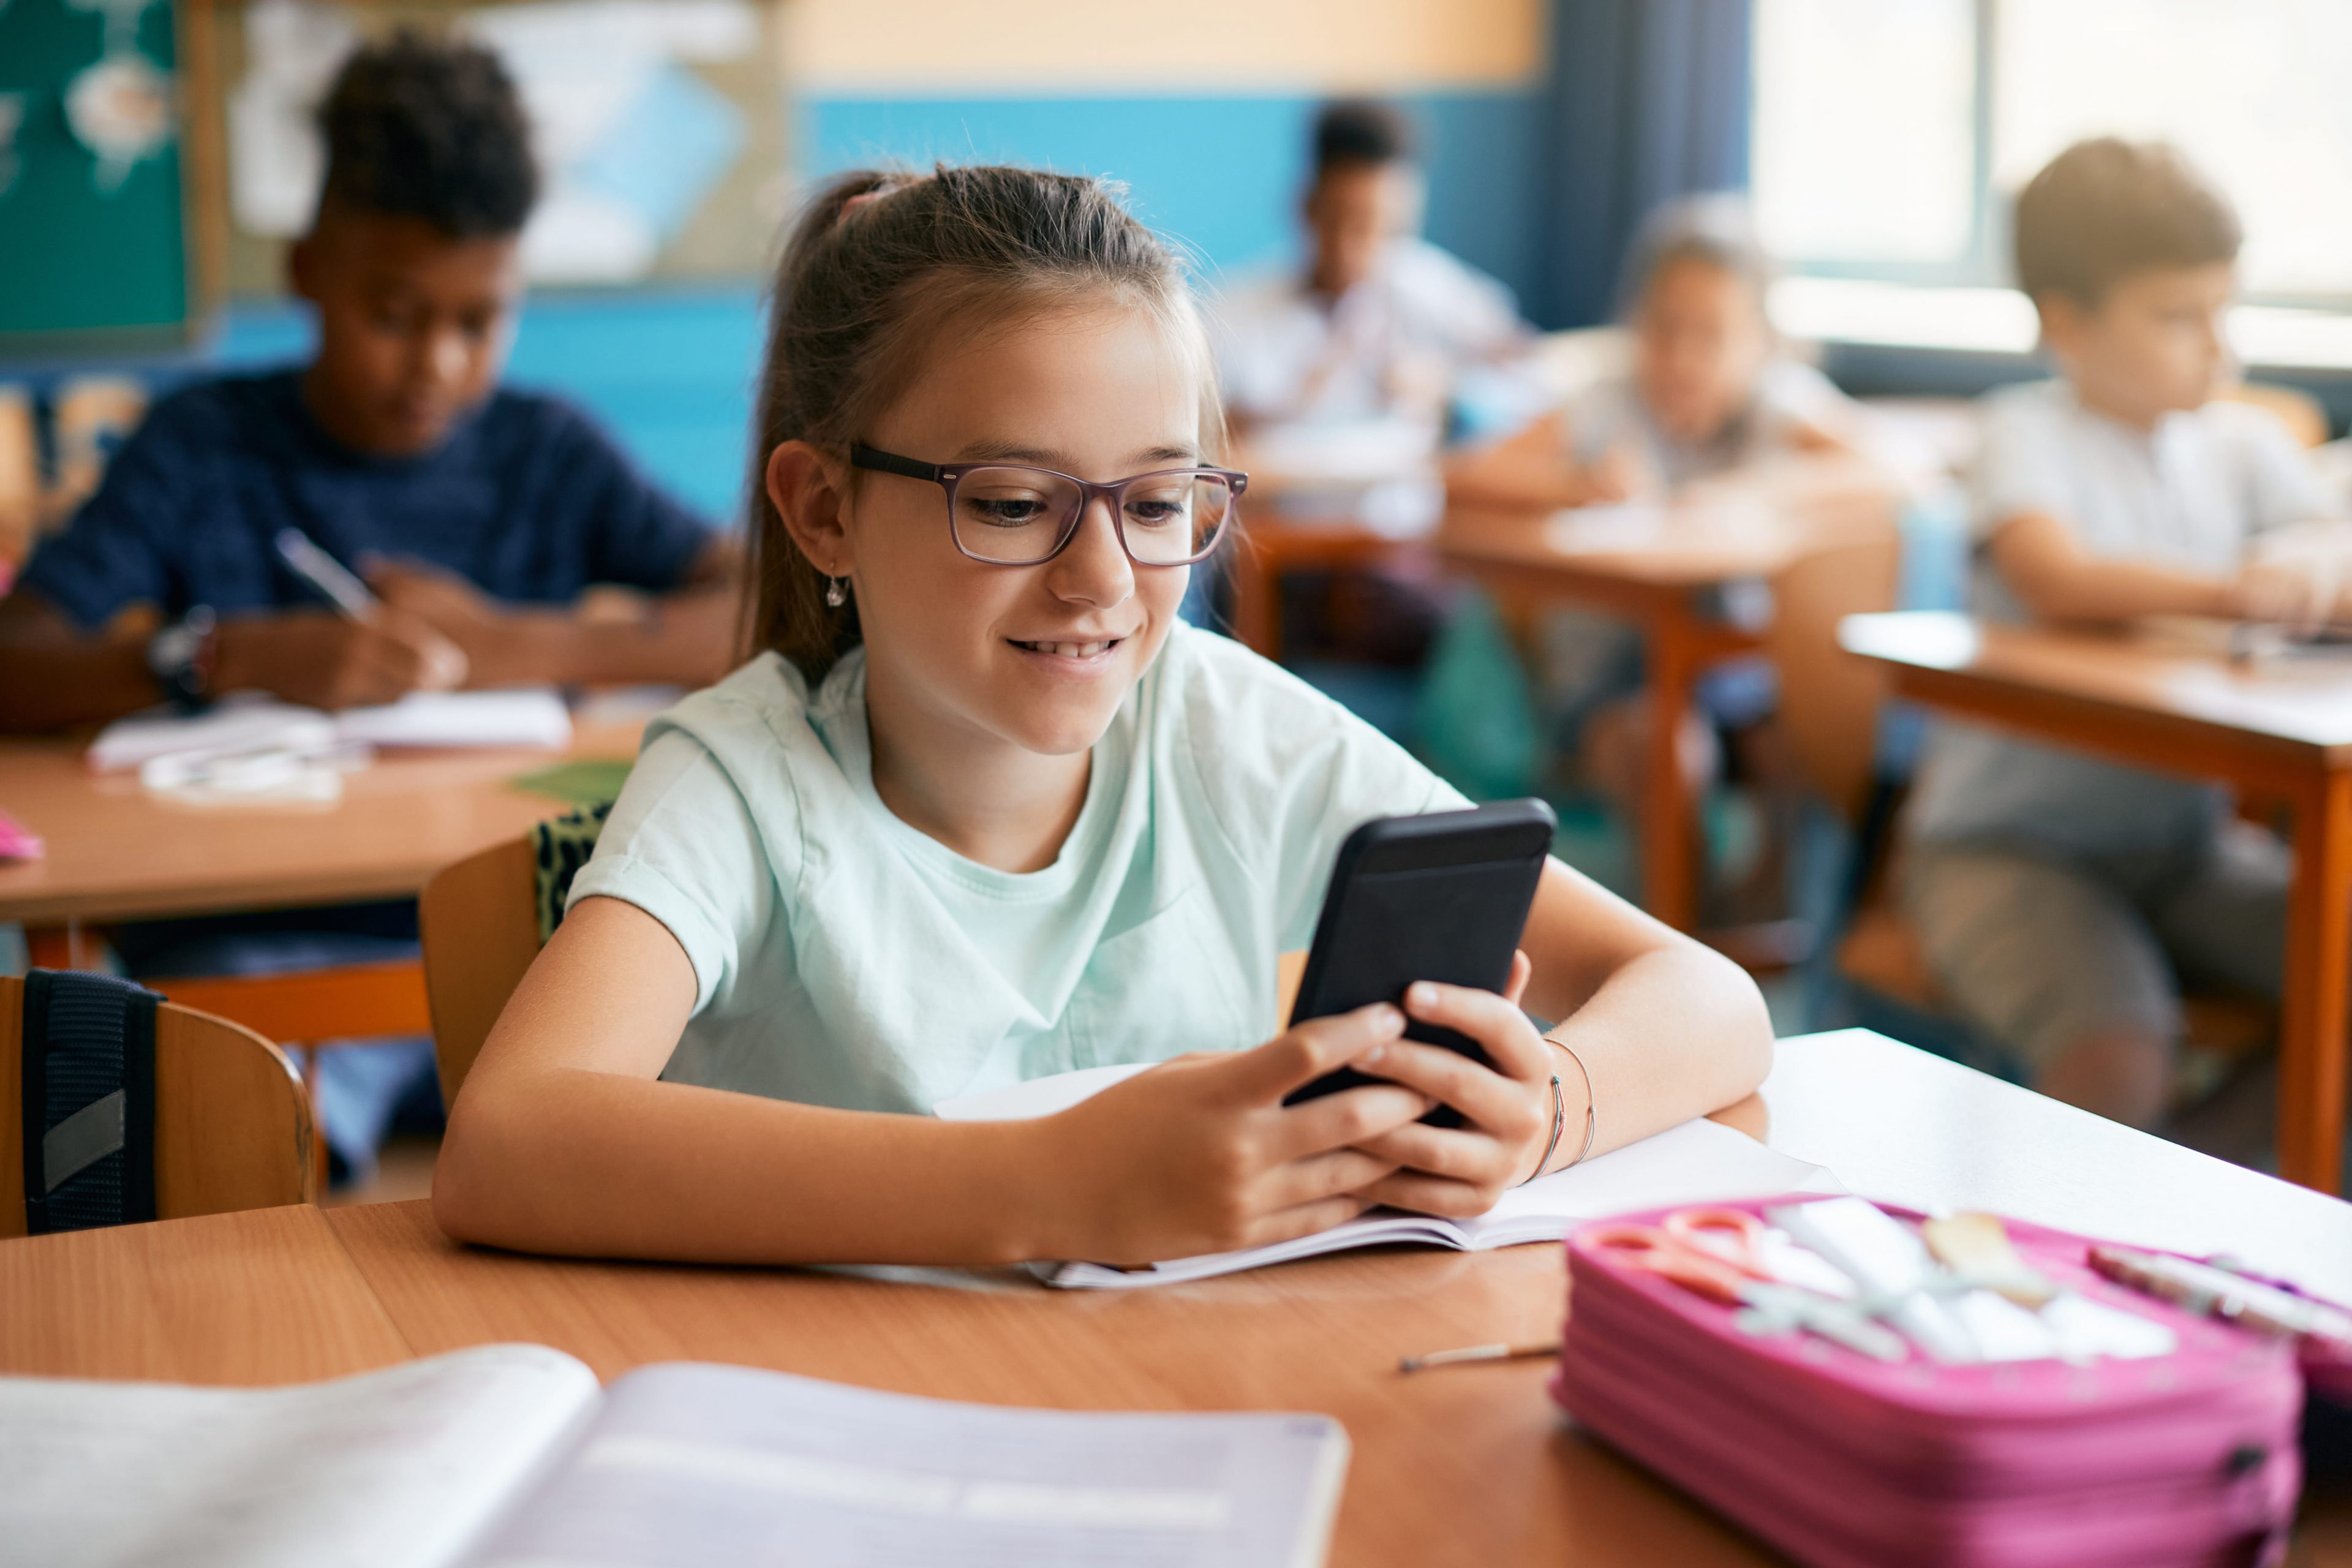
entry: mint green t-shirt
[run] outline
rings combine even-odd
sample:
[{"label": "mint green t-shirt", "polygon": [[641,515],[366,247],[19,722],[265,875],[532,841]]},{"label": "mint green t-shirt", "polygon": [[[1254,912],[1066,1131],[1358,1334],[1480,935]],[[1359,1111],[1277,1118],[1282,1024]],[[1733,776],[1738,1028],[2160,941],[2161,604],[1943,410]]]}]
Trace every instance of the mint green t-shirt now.
[{"label": "mint green t-shirt", "polygon": [[572,898],[614,896],[642,908],[675,934],[697,973],[696,1009],[664,1078],[848,1109],[920,1112],[943,1099],[1048,1073],[1258,1044],[1276,1031],[1276,955],[1307,945],[1339,843],[1368,817],[1457,808],[1468,803],[1392,742],[1303,682],[1226,638],[1179,624],[1096,746],[1086,803],[1055,864],[1031,874],[1005,873],[966,859],[894,817],[872,789],[862,654],[843,659],[812,696],[795,668],[769,653],[660,716]]}]

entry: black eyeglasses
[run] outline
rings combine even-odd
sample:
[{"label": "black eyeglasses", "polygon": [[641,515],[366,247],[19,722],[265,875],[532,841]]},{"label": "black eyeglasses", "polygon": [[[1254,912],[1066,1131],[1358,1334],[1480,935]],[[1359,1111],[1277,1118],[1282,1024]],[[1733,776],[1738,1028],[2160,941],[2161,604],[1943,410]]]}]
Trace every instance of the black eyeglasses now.
[{"label": "black eyeglasses", "polygon": [[1013,565],[1037,564],[1057,556],[1076,536],[1086,510],[1097,498],[1109,502],[1122,549],[1138,565],[1173,566],[1196,563],[1212,553],[1234,512],[1234,502],[1248,485],[1245,473],[1204,467],[1159,470],[1108,483],[1095,483],[1044,468],[1000,463],[929,464],[856,443],[849,451],[855,468],[937,483],[946,493],[952,541],[961,552],[978,562]]}]

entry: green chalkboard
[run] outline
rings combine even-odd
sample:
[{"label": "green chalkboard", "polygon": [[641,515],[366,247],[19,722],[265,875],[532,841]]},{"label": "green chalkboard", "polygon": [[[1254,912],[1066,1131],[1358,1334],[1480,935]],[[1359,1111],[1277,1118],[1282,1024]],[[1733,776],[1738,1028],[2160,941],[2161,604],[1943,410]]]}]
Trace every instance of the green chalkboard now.
[{"label": "green chalkboard", "polygon": [[78,76],[109,52],[132,48],[178,86],[173,5],[166,0],[144,5],[100,0],[0,0],[0,121],[15,120],[14,135],[0,147],[0,361],[184,342],[193,311],[179,138],[123,167],[118,180],[78,138],[68,119],[66,96]]}]

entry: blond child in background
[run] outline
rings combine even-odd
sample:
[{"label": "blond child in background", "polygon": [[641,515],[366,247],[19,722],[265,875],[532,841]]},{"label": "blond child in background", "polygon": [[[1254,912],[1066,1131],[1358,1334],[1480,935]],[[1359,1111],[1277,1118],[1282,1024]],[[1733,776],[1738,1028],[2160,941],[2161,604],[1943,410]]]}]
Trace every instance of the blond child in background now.
[{"label": "blond child in background", "polygon": [[[1669,205],[1650,216],[1629,250],[1621,287],[1630,360],[1622,371],[1603,376],[1508,439],[1465,454],[1450,468],[1449,487],[1456,500],[1481,506],[1545,509],[1631,502],[1658,505],[1774,505],[1798,501],[1830,486],[1857,487],[1876,499],[1892,496],[1890,480],[1859,452],[1861,411],[1818,371],[1786,353],[1765,312],[1772,268],[1739,198],[1712,194]],[[1633,626],[1598,611],[1550,611],[1531,631],[1537,687],[1570,781],[1596,787],[1629,819],[1643,810],[1650,723],[1641,639]],[[1689,787],[1699,789],[1721,772],[1727,739],[1744,771],[1778,796],[1790,782],[1769,726],[1778,690],[1769,665],[1748,659],[1717,668],[1700,683],[1697,710],[1679,716],[1679,750]],[[1786,824],[1769,832],[1740,918],[1778,915]],[[1713,614],[1754,629],[1769,620],[1770,593],[1761,581],[1737,581],[1708,595]]]}]

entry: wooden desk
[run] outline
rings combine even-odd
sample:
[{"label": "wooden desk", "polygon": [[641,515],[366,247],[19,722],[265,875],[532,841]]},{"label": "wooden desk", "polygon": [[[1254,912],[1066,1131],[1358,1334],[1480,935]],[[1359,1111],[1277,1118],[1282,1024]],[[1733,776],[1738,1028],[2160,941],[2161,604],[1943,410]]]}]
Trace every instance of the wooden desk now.
[{"label": "wooden desk", "polygon": [[2339,1189],[2347,1084],[2346,1032],[2352,996],[2352,663],[2318,660],[2244,665],[2157,641],[2085,632],[1981,624],[1958,616],[1916,612],[1848,618],[1840,639],[1849,650],[1891,668],[1897,694],[1963,716],[2137,765],[2218,781],[2287,804],[2294,813],[2296,868],[2289,902],[2281,1036],[2278,1146],[2281,1172],[2290,1179],[2331,1194]]},{"label": "wooden desk", "polygon": [[1271,510],[1251,513],[1229,555],[1234,638],[1271,660],[1282,658],[1281,582],[1286,575],[1298,572],[1365,567],[1419,546],[1413,541],[1394,539],[1346,518],[1296,519]]},{"label": "wooden desk", "polygon": [[[1400,1352],[1552,1332],[1565,1291],[1558,1249],[1535,1246],[1474,1257],[1407,1249],[1336,1257],[1219,1280],[1128,1293],[1052,1293],[1013,1275],[912,1283],[814,1272],[564,1262],[456,1247],[440,1236],[419,1203],[317,1212],[283,1210],[0,1243],[0,1371],[265,1383],[314,1377],[496,1340],[538,1340],[579,1355],[607,1378],[645,1362],[695,1357],[773,1367],[881,1388],[1008,1404],[1083,1407],[1315,1409],[1341,1418],[1356,1447],[1331,1561],[1341,1565],[1497,1563],[1752,1564],[1768,1561],[1754,1544],[1561,1423],[1544,1393],[1545,1365],[1504,1363],[1403,1378],[1393,1370]],[[2315,1288],[2352,1295],[2352,1207],[2183,1150],[1859,1030],[1786,1041],[1762,1099],[1772,1144],[1839,1171],[1855,1188],[1916,1203],[1994,1205],[2054,1223],[2291,1265]],[[2352,1563],[2352,1530],[2334,1501],[2309,1506],[2297,1562]]]},{"label": "wooden desk", "polygon": [[1594,508],[1544,514],[1459,508],[1448,513],[1436,542],[1447,563],[1475,577],[1504,603],[1562,601],[1619,616],[1638,628],[1644,641],[1647,686],[1657,721],[1650,726],[1646,808],[1640,821],[1642,900],[1650,912],[1680,930],[1691,930],[1696,922],[1701,863],[1696,805],[1683,779],[1673,718],[1689,709],[1694,684],[1708,667],[1759,647],[1755,636],[1700,611],[1697,593],[1738,579],[1769,576],[1791,562],[1818,534],[1782,510],[1750,508],[1680,511],[1649,508]]},{"label": "wooden desk", "polygon": [[[79,968],[90,961],[80,938],[84,923],[311,906],[412,896],[442,867],[522,832],[562,808],[559,803],[513,788],[515,775],[566,760],[633,756],[640,724],[607,721],[579,725],[569,752],[515,750],[389,753],[346,779],[343,798],[327,805],[191,806],[143,792],[133,773],[92,774],[75,741],[0,741],[0,805],[47,840],[45,859],[0,866],[0,920],[24,922],[35,963]],[[421,977],[413,963],[337,971],[348,983],[322,986],[316,975],[223,983],[181,999],[231,1016],[276,1039],[299,1041],[356,1034],[427,1033]]]}]

